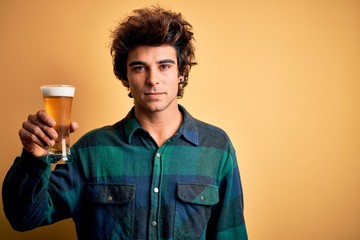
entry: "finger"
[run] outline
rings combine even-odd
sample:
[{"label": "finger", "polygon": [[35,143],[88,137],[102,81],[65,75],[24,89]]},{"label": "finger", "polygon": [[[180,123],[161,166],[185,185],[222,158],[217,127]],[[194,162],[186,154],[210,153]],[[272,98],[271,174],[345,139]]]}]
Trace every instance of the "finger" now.
[{"label": "finger", "polygon": [[[23,123],[22,128],[24,130],[20,132],[23,134],[19,136],[21,137],[23,136],[26,140],[27,141],[32,141],[37,144],[41,146],[46,145],[53,145],[58,135],[57,136],[56,130],[52,128],[40,123],[35,123],[28,121],[27,121]],[[39,144],[39,140],[41,143],[43,144]]]},{"label": "finger", "polygon": [[79,126],[77,122],[71,122],[70,125],[70,131],[71,133],[76,131],[79,127]]},{"label": "finger", "polygon": [[49,146],[53,144],[50,139],[48,143],[46,141],[42,141],[40,138],[28,131],[24,128],[21,128],[19,131],[19,136],[24,147],[24,148],[30,152],[31,152],[31,149],[34,148],[34,144],[39,146],[47,150]]},{"label": "finger", "polygon": [[38,128],[39,128],[51,139],[56,139],[58,135],[54,128],[52,127],[54,127],[56,123],[55,122],[47,113],[43,111],[39,111],[36,115],[29,115],[28,118],[28,122],[24,122],[23,127],[29,131],[34,134],[42,134],[40,133]]},{"label": "finger", "polygon": [[55,120],[47,113],[45,111],[41,110],[36,113],[36,119],[37,119],[44,124],[45,124],[51,127],[54,127],[56,124]]}]

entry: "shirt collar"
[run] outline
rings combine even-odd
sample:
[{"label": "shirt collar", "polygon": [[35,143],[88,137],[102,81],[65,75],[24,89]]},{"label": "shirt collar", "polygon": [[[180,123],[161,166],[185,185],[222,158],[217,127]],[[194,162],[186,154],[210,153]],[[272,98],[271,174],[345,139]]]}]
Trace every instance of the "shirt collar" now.
[{"label": "shirt collar", "polygon": [[190,113],[181,105],[179,103],[179,109],[180,111],[183,115],[183,122],[181,126],[180,125],[179,134],[183,135],[186,140],[187,138],[187,140],[195,145],[198,145],[199,143],[198,129],[197,128],[196,119],[192,117]]},{"label": "shirt collar", "polygon": [[126,138],[129,144],[131,141],[133,135],[135,131],[142,128],[140,124],[137,120],[135,116],[135,112],[134,107],[133,107],[124,119],[124,129]]},{"label": "shirt collar", "polygon": [[[188,113],[184,107],[179,104],[178,106],[180,111],[183,115],[183,121],[177,133],[182,136],[188,141],[195,145],[199,145],[199,140],[198,131],[196,123],[196,119],[191,116],[190,113]],[[127,115],[124,120],[125,134],[128,143],[131,143],[131,140],[133,135],[137,130],[142,129],[142,128],[135,116],[135,113],[134,106]]]}]

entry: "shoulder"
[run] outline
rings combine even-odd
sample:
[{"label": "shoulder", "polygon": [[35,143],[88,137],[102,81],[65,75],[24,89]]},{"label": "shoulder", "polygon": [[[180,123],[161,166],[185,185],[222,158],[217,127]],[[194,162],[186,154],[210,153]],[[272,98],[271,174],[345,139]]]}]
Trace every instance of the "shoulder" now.
[{"label": "shoulder", "polygon": [[74,145],[81,148],[81,147],[103,145],[112,145],[116,143],[117,144],[124,139],[124,127],[123,129],[124,120],[122,120],[112,125],[108,125],[91,130],[83,135]]},{"label": "shoulder", "polygon": [[188,136],[197,137],[199,146],[211,147],[215,147],[223,150],[227,150],[232,146],[231,141],[228,135],[222,128],[198,119],[192,116],[184,107],[180,105],[180,110],[184,116],[184,127],[186,130]]},{"label": "shoulder", "polygon": [[198,129],[199,134],[203,136],[204,137],[210,137],[215,136],[222,139],[226,141],[230,141],[228,134],[221,128],[212,124],[208,123],[198,119],[194,118],[194,120]]},{"label": "shoulder", "polygon": [[212,124],[203,121],[198,119],[194,118],[194,122],[196,126],[199,142],[199,146],[215,148],[219,150],[228,152],[229,151],[233,151],[233,146],[230,138],[228,134],[221,128]]}]

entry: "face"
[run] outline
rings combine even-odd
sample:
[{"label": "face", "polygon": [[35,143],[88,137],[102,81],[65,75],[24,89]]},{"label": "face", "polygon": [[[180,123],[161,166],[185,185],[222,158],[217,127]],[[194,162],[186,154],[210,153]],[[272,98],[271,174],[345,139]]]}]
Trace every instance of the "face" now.
[{"label": "face", "polygon": [[161,112],[167,110],[171,110],[178,109],[177,102],[178,85],[181,78],[178,73],[178,66],[177,62],[176,51],[174,47],[167,45],[163,45],[161,46],[139,46],[131,51],[129,52],[127,62],[127,74],[128,82],[124,83],[129,87],[134,100],[136,111],[140,111],[146,113],[150,113]]}]

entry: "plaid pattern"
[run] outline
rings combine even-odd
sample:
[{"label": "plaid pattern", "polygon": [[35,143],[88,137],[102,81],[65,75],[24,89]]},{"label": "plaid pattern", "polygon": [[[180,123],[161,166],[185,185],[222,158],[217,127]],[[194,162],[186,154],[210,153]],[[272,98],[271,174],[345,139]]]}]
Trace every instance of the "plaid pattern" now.
[{"label": "plaid pattern", "polygon": [[15,162],[4,181],[3,198],[5,212],[14,229],[25,230],[53,223],[62,219],[72,217],[75,223],[79,239],[182,239],[225,239],[238,240],[247,239],[243,213],[243,198],[239,172],[234,149],[227,135],[220,129],[194,119],[182,106],[178,105],[184,116],[184,121],[177,133],[159,148],[149,134],[139,124],[132,109],[124,119],[113,125],[94,130],[85,135],[72,147],[73,163],[68,165],[59,165],[55,171],[51,171],[44,159],[37,159],[24,152]]}]

